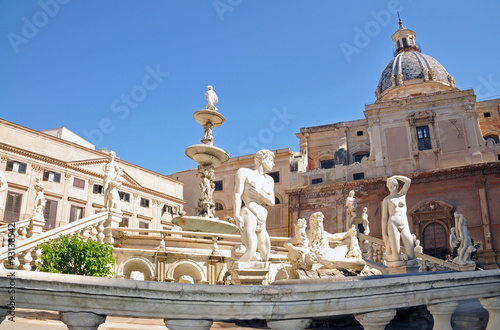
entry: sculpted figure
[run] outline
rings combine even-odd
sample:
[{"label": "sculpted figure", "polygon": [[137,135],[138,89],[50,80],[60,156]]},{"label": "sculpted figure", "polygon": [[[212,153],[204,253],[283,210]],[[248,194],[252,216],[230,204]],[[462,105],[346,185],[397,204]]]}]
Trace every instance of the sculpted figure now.
[{"label": "sculpted figure", "polygon": [[[411,182],[409,178],[402,176],[393,176],[387,179],[386,185],[390,193],[383,201],[382,206],[382,233],[383,239],[386,245],[386,257],[387,261],[393,261],[410,260],[415,259],[414,250],[414,239],[410,231],[407,215],[406,193],[408,192]],[[402,257],[400,243],[402,239],[406,252]],[[400,191],[398,191],[399,185],[398,180],[405,182]]]},{"label": "sculpted figure", "polygon": [[104,208],[109,209],[115,209],[121,212],[121,204],[119,194],[117,188],[122,184],[121,179],[123,172],[119,165],[115,160],[116,154],[114,151],[110,151],[109,156],[109,161],[104,167],[105,174],[104,175],[103,189],[104,191]]},{"label": "sculpted figure", "polygon": [[44,197],[44,192],[45,188],[42,181],[42,177],[37,177],[36,182],[34,187],[36,191],[36,194],[33,213],[36,218],[40,219],[44,219],[44,208],[45,210],[46,201]]},{"label": "sculpted figure", "polygon": [[367,207],[364,207],[363,209],[362,218],[362,222],[364,229],[364,234],[369,235],[370,233],[369,223],[367,211]]},{"label": "sculpted figure", "polygon": [[316,260],[311,260],[311,257],[309,253],[309,240],[306,231],[307,223],[305,218],[299,218],[294,226],[295,230],[295,235],[286,242],[285,241],[284,246],[288,251],[288,257],[295,268],[299,268],[308,270],[315,261]]},{"label": "sculpted figure", "polygon": [[213,137],[213,126],[212,122],[209,121],[209,122],[202,126],[204,128],[204,132],[203,139],[200,141],[204,144],[213,145],[214,138]]},{"label": "sculpted figure", "polygon": [[8,188],[8,184],[5,176],[3,172],[1,170],[0,172],[0,210],[2,210],[4,209],[4,205],[3,200],[1,194]]},{"label": "sculpted figure", "polygon": [[208,87],[207,85],[207,90],[205,94],[205,98],[207,99],[208,103],[206,109],[216,111],[218,110],[216,106],[215,106],[218,102],[218,98],[216,94],[211,85],[209,85]]},{"label": "sculpted figure", "polygon": [[[459,265],[474,264],[475,262],[471,260],[471,254],[476,251],[472,243],[471,237],[468,232],[466,218],[461,214],[455,213],[455,220],[457,231],[458,241],[460,244],[458,251],[457,259]],[[456,260],[453,261],[456,262]]]},{"label": "sculpted figure", "polygon": [[450,230],[450,235],[449,240],[450,248],[453,252],[453,250],[456,246],[458,242],[458,240],[456,234],[456,227],[452,227]]},{"label": "sculpted figure", "polygon": [[356,216],[356,212],[357,204],[356,198],[354,196],[356,191],[352,190],[349,193],[348,197],[346,199],[346,222],[347,228],[350,228]]},{"label": "sculpted figure", "polygon": [[[235,252],[236,256],[241,255],[238,261],[250,261],[252,258],[257,257],[256,252],[259,252],[263,261],[268,261],[270,250],[270,240],[266,229],[267,211],[265,205],[275,205],[274,185],[274,181],[272,177],[266,174],[271,171],[274,165],[274,154],[268,150],[264,149],[257,152],[254,157],[255,169],[241,168],[237,171],[234,196],[234,211],[235,221],[240,230],[243,247],[240,246],[241,250]],[[243,201],[245,206],[241,207]]]},{"label": "sculpted figure", "polygon": [[[365,267],[366,263],[361,257],[361,252],[357,238],[355,226],[351,227],[348,232],[333,234],[326,232],[323,225],[324,215],[320,212],[313,213],[309,220],[310,229],[307,233],[311,255],[326,268],[332,269],[360,271]],[[334,248],[330,247],[330,242],[334,242],[336,245]]]}]

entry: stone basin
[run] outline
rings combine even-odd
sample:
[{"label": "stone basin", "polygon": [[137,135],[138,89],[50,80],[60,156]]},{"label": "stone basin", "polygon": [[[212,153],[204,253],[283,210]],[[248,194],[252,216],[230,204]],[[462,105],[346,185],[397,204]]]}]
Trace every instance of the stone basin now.
[{"label": "stone basin", "polygon": [[195,216],[183,216],[172,219],[172,223],[181,227],[184,231],[203,232],[221,234],[234,234],[238,232],[238,229],[236,225],[224,220]]},{"label": "stone basin", "polygon": [[220,148],[214,146],[203,144],[199,144],[197,145],[193,145],[187,148],[185,152],[187,156],[195,161],[201,165],[213,165],[215,168],[228,161],[230,157],[225,151]]}]

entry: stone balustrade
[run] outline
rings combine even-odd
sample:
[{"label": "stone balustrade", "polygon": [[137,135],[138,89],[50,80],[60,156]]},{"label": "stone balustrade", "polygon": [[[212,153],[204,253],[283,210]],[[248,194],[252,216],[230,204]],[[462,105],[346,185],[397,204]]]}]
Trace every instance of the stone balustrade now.
[{"label": "stone balustrade", "polygon": [[[84,240],[92,240],[114,244],[114,238],[112,229],[117,227],[121,220],[121,214],[109,211],[106,211],[75,221],[63,226],[42,233],[41,226],[45,222],[37,220],[26,220],[15,224],[16,238],[12,245],[13,249],[11,249],[5,244],[0,250],[0,269],[4,269],[35,270],[40,260],[41,252],[38,247],[41,243],[57,238],[61,235],[70,235],[74,233],[81,234]],[[15,251],[15,258],[11,263],[8,259],[9,251]]]},{"label": "stone balustrade", "polygon": [[[0,274],[0,300],[6,302],[13,296],[16,308],[25,308],[60,311],[62,321],[70,328],[95,329],[105,321],[107,315],[131,317],[163,318],[169,330],[186,329],[210,329],[213,321],[227,321],[259,319],[266,320],[270,329],[306,329],[313,319],[352,314],[367,330],[383,329],[393,318],[398,308],[426,305],[433,317],[435,329],[451,329],[450,319],[460,300],[478,298],[490,315],[488,330],[498,329],[500,317],[500,271],[422,273],[407,275],[388,275],[354,278],[344,282],[305,283],[285,281],[281,285],[261,286],[246,286],[200,285],[126,280],[33,272],[2,270]],[[15,294],[7,293],[13,282],[15,286]],[[8,309],[0,309],[0,315],[8,315]]]}]

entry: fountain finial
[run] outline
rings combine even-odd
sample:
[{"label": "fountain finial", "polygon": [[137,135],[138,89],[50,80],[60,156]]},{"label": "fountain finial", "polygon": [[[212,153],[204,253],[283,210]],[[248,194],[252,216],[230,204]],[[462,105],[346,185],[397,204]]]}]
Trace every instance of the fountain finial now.
[{"label": "fountain finial", "polygon": [[205,94],[205,99],[207,99],[208,103],[206,109],[216,111],[219,109],[215,106],[218,102],[218,98],[217,95],[213,89],[213,86],[209,85],[207,86],[207,90]]}]

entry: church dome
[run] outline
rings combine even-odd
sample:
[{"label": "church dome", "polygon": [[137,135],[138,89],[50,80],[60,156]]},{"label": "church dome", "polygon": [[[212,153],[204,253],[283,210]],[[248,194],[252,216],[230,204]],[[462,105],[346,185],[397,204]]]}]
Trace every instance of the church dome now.
[{"label": "church dome", "polygon": [[432,57],[421,53],[415,42],[415,36],[414,32],[403,27],[401,20],[400,27],[392,38],[396,45],[396,56],[387,65],[383,71],[381,76],[375,93],[378,101],[382,101],[406,97],[416,95],[425,94],[456,89],[455,85],[455,81],[442,65]]}]

